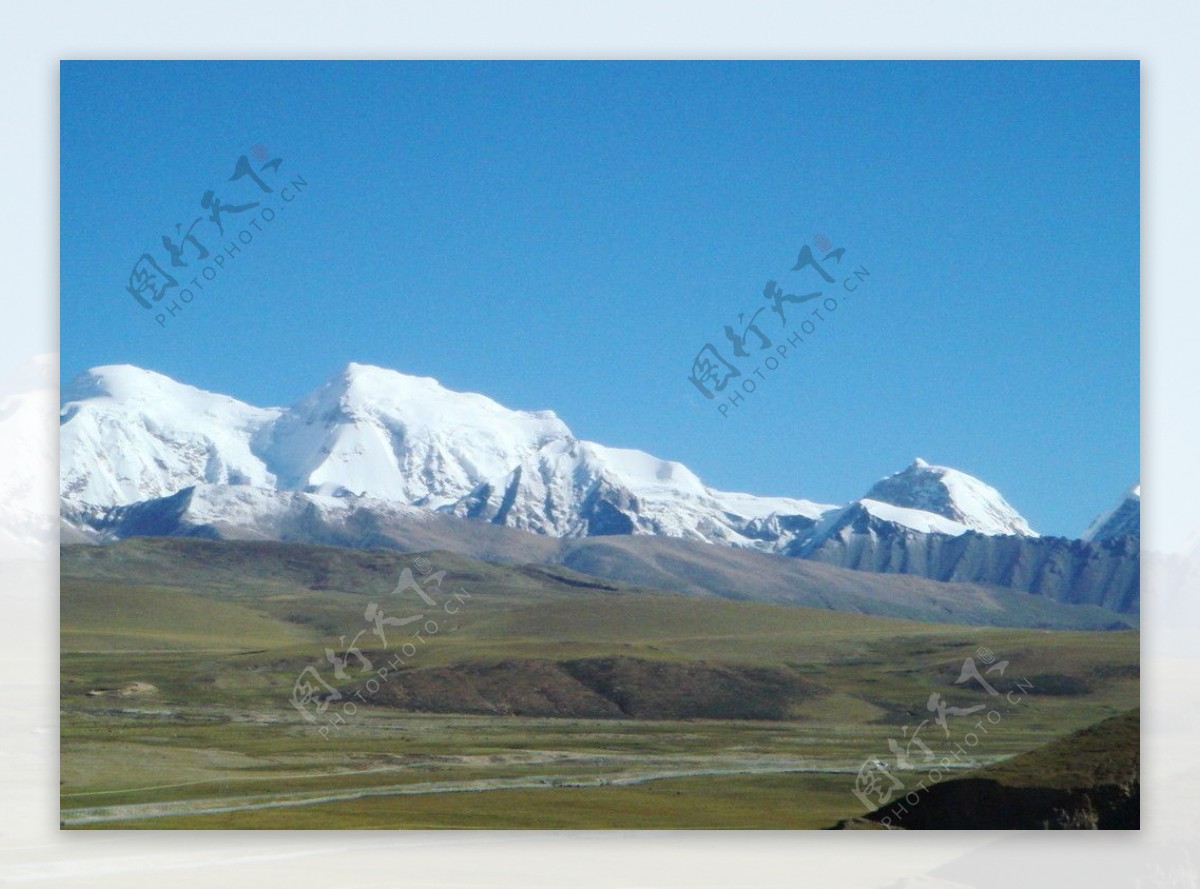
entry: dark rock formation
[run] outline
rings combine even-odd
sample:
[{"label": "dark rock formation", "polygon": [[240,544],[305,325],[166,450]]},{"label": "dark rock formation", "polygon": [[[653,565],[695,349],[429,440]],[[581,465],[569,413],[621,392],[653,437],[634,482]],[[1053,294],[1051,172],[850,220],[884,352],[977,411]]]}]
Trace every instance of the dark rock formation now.
[{"label": "dark rock formation", "polygon": [[911,830],[966,829],[1035,829],[1058,830],[1132,829],[1140,828],[1139,713],[1135,710],[1110,719],[1012,759],[978,771],[971,776],[943,781],[917,794],[919,801],[893,802],[861,818],[839,822],[835,829],[896,828]]}]

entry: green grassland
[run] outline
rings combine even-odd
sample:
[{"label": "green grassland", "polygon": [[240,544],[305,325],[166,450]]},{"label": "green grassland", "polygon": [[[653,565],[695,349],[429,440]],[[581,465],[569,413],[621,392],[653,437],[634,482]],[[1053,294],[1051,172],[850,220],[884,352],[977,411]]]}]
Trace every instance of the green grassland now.
[{"label": "green grassland", "polygon": [[[502,566],[441,552],[422,555],[446,575],[427,614],[438,623],[374,695],[352,700],[365,674],[335,684],[356,709],[323,735],[288,703],[296,676],[309,665],[332,677],[323,653],[369,627],[363,612],[374,601],[401,615],[422,605],[392,592],[402,568],[414,565],[416,555],[310,547],[143,540],[105,548],[65,547],[61,593],[62,821],[67,828],[818,828],[866,811],[852,793],[854,772],[866,757],[888,756],[888,739],[932,716],[925,705],[935,690],[957,706],[996,709],[1003,717],[971,753],[975,765],[999,761],[1138,705],[1138,632],[1075,631],[942,625],[828,610],[665,594],[546,566]],[[1014,704],[957,680],[960,667],[983,646],[1009,665],[989,678],[1003,691],[1022,681],[1030,686]],[[704,700],[721,683],[724,697],[710,704],[718,718],[728,699],[769,704],[775,719],[696,719],[677,703]],[[396,630],[386,650],[369,632],[359,642],[375,667],[395,657],[402,635]],[[593,699],[618,708],[605,718],[583,719],[576,708],[582,676]],[[419,711],[405,710],[389,690],[434,689]],[[939,752],[956,739],[929,723],[923,736]]]},{"label": "green grassland", "polygon": [[822,829],[846,815],[846,776],[781,774],[766,777],[724,776],[651,782],[636,786],[611,786],[584,789],[553,787],[545,789],[373,798],[304,807],[153,820],[152,824],[114,821],[98,827],[110,828],[211,829],[372,829],[399,827],[414,829],[678,829]]}]

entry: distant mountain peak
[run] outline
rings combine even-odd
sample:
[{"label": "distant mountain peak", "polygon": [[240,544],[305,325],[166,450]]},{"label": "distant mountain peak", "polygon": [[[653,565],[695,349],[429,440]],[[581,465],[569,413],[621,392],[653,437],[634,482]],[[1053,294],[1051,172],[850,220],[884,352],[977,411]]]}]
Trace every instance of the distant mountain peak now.
[{"label": "distant mountain peak", "polygon": [[[558,421],[557,415],[551,410],[528,411],[511,409],[480,393],[459,391],[447,387],[434,377],[409,374],[375,365],[351,362],[312,395],[326,392],[338,400],[345,407],[375,408],[386,405],[404,405],[411,416],[423,409],[443,417],[452,408],[464,414],[484,413],[490,415],[518,416],[544,420]],[[562,430],[570,434],[563,424]]]},{"label": "distant mountain peak", "polygon": [[933,465],[918,456],[909,467],[876,483],[863,498],[902,508],[931,513],[982,534],[999,535],[1013,534],[1027,536],[1037,535],[1030,525],[1003,497],[996,489],[973,476],[949,467]]},{"label": "distant mountain peak", "polygon": [[1097,516],[1080,538],[1085,541],[1102,541],[1137,535],[1140,535],[1140,482],[1133,485],[1115,506]]},{"label": "distant mountain peak", "polygon": [[204,392],[194,387],[176,381],[160,373],[127,364],[116,364],[94,367],[76,376],[64,389],[61,396],[63,402],[105,397],[126,401],[143,401],[155,399],[166,393],[173,395]]}]

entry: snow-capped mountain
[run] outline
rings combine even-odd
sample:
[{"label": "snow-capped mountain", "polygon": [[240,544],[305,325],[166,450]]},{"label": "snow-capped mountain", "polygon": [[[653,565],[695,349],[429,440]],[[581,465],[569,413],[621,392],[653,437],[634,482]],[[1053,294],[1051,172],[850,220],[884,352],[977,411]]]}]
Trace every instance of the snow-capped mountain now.
[{"label": "snow-capped mountain", "polygon": [[727,492],[709,487],[684,465],[642,452],[579,440],[552,411],[513,411],[482,395],[450,391],[434,380],[353,363],[291,407],[260,408],[127,365],[96,368],[80,376],[64,393],[61,412],[61,513],[64,541],[103,541],[132,536],[169,535],[306,541],[352,547],[467,548],[476,555],[519,560],[534,557],[547,538],[565,539],[604,535],[655,536],[719,544],[815,560],[844,568],[1010,587],[1064,601],[1137,611],[1139,543],[1122,535],[1137,530],[1137,488],[1121,506],[1097,520],[1086,541],[1040,537],[998,491],[968,473],[920,461],[874,484],[863,497],[844,506]]},{"label": "snow-capped mountain", "polygon": [[[246,491],[303,493],[319,498],[354,497],[370,503],[422,508],[558,537],[616,534],[650,534],[796,554],[808,553],[832,539],[896,529],[915,534],[1036,535],[1027,523],[994,488],[965,473],[921,461],[876,483],[865,497],[843,508],[789,497],[763,497],[711,489],[684,465],[635,450],[615,448],[577,439],[552,411],[513,411],[482,395],[450,391],[434,380],[360,364],[352,364],[290,408],[261,408],[177,382],[157,373],[128,366],[105,366],[82,374],[64,394],[61,418],[63,514],[70,524],[94,529],[124,527],[138,511],[113,513],[111,509],[173,497],[187,488],[198,488],[189,501],[193,525],[221,524],[199,506],[228,510],[227,524],[278,526],[281,504],[289,516],[326,502],[251,496]],[[218,497],[211,485],[237,488],[236,496]]]},{"label": "snow-capped mountain", "polygon": [[[112,508],[171,498],[186,488],[198,489],[188,500],[189,523],[205,526],[222,503],[242,529],[258,521],[275,528],[283,504],[290,516],[302,506],[297,500],[248,495],[245,491],[306,493],[320,497],[355,497],[372,503],[422,507],[559,537],[626,533],[662,535],[766,548],[793,537],[831,507],[799,499],[758,497],[709,489],[685,466],[635,450],[611,448],[577,439],[552,411],[513,411],[484,396],[450,391],[434,380],[353,363],[291,408],[260,408],[176,382],[160,374],[128,366],[106,366],[86,372],[65,392],[61,416],[63,515],[71,525],[129,529],[130,516],[158,515],[159,507],[113,513]],[[212,485],[239,488],[237,497],[218,498]],[[179,499],[161,507],[172,516]]]},{"label": "snow-capped mountain", "polygon": [[78,505],[115,506],[172,494],[186,487],[204,483],[253,486],[257,488],[335,493],[341,490],[369,497],[434,506],[457,500],[490,475],[501,475],[551,439],[570,437],[569,429],[550,412],[528,413],[509,410],[481,395],[451,392],[432,380],[352,363],[333,379],[289,409],[260,408],[176,382],[160,374],[128,366],[107,366],[86,372],[65,392],[61,418],[61,496]]},{"label": "snow-capped mountain", "polygon": [[72,506],[115,506],[166,496],[197,483],[212,483],[275,488],[276,477],[252,443],[282,412],[278,409],[259,409],[232,398],[191,387],[156,373],[126,365],[99,367],[80,375],[63,393],[60,423],[60,492]]},{"label": "snow-capped mountain", "polygon": [[[749,546],[765,536],[776,542],[784,535],[788,519],[800,519],[809,524],[830,507],[799,499],[759,497],[710,489],[684,465],[635,450],[610,448],[594,443],[570,439],[550,442],[502,478],[483,483],[453,507],[455,514],[560,537],[606,534],[652,534]],[[768,532],[767,520],[785,523]]]},{"label": "snow-capped mountain", "polygon": [[1098,516],[1085,531],[1081,537],[1086,541],[1105,541],[1130,536],[1140,536],[1140,483],[1134,485],[1114,507]]},{"label": "snow-capped mountain", "polygon": [[931,465],[918,457],[909,467],[876,483],[864,497],[823,515],[810,534],[791,543],[787,550],[794,555],[809,555],[819,550],[857,551],[902,537],[937,535],[956,537],[971,532],[988,536],[1038,536],[1026,521],[995,489],[972,476],[951,468]]},{"label": "snow-capped mountain", "polygon": [[[930,465],[918,457],[909,467],[876,483],[863,499],[877,504],[934,515],[948,520],[960,527],[959,531],[945,524],[928,530],[952,534],[972,529],[982,534],[1037,536],[1029,524],[1003,497],[996,489],[965,473],[948,467]],[[894,510],[884,511],[881,517],[907,525],[910,514],[900,514]],[[871,511],[880,515],[878,505]]]},{"label": "snow-capped mountain", "polygon": [[263,431],[257,446],[278,477],[278,487],[292,489],[339,487],[360,495],[435,508],[456,501],[474,489],[482,480],[501,476],[550,443],[560,443],[573,438],[567,426],[551,411],[528,412],[511,410],[482,395],[450,391],[431,378],[415,377],[367,365],[351,364],[328,383],[282,414]]},{"label": "snow-capped mountain", "polygon": [[54,381],[57,370],[57,355],[47,354],[32,359],[0,382],[0,557],[43,558],[53,553],[56,544],[54,534],[56,524],[53,481],[55,473],[53,411],[56,400]]},{"label": "snow-capped mountain", "polygon": [[960,471],[930,465],[918,458],[910,467],[877,483],[865,497],[823,516],[809,536],[798,538],[784,549],[787,554],[845,568],[881,573],[913,575],[946,582],[973,582],[1022,590],[1062,602],[1101,606],[1123,614],[1136,614],[1140,603],[1139,550],[1137,540],[1085,541],[1039,536],[995,489]]}]

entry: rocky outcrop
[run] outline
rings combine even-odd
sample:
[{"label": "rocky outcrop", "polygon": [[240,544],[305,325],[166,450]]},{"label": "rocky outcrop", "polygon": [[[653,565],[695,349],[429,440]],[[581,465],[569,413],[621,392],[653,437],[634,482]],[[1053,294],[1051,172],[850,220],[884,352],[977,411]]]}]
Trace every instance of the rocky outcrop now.
[{"label": "rocky outcrop", "polygon": [[[1034,786],[1011,787],[992,780],[963,778],[934,786],[915,804],[906,806],[903,813],[887,809],[877,818],[869,817],[866,821],[875,822],[881,827],[915,830],[1031,829],[1050,830],[1138,829],[1140,816],[1140,789],[1136,780],[1128,784],[1106,784],[1077,789],[1053,789]],[[839,828],[861,827],[845,823]]]},{"label": "rocky outcrop", "polygon": [[1005,762],[985,768],[970,776],[943,781],[917,794],[916,804],[907,798],[900,807],[894,801],[863,817],[837,823],[836,829],[879,828],[918,830],[977,829],[1099,830],[1140,828],[1139,713],[1134,709]]}]

